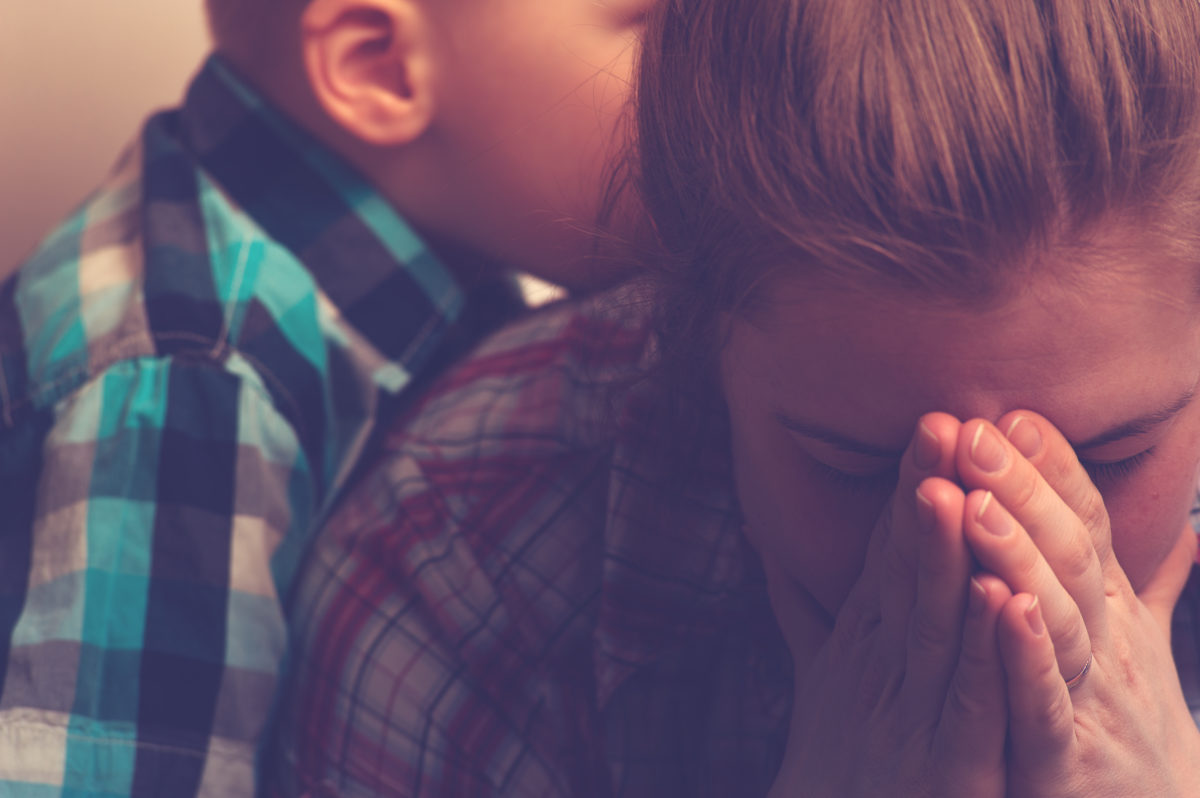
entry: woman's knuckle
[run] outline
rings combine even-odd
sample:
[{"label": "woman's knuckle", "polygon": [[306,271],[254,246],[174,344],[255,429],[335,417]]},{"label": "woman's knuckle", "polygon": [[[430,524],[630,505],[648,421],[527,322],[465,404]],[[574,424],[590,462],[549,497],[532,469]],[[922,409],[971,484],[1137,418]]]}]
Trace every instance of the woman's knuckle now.
[{"label": "woman's knuckle", "polygon": [[1045,732],[1051,740],[1060,740],[1073,729],[1073,712],[1071,700],[1066,690],[1059,685],[1061,677],[1055,664],[1050,662],[1039,668],[1033,684],[1044,685],[1048,688],[1040,692],[1050,692],[1049,696],[1026,705],[1027,722]]},{"label": "woman's knuckle", "polygon": [[1098,561],[1095,550],[1090,540],[1077,536],[1064,549],[1055,565],[1056,575],[1065,583],[1074,584],[1086,579],[1094,573],[1098,565]]},{"label": "woman's knuckle", "polygon": [[877,626],[879,620],[878,613],[870,610],[864,603],[857,601],[851,601],[844,604],[835,621],[833,637],[835,644],[846,650],[851,649],[867,636],[871,630]]},{"label": "woman's knuckle", "polygon": [[1055,648],[1071,653],[1071,657],[1081,653],[1085,654],[1091,650],[1090,636],[1083,619],[1074,613],[1061,635],[1061,639],[1056,641]]},{"label": "woman's knuckle", "polygon": [[1039,656],[1038,661],[1034,668],[1033,677],[1035,680],[1034,684],[1047,685],[1054,684],[1054,680],[1059,678],[1059,670],[1057,666],[1057,659],[1053,657],[1044,658]]},{"label": "woman's knuckle", "polygon": [[998,672],[995,677],[989,675],[997,672],[997,662],[995,658],[995,652],[987,649],[977,642],[965,644],[959,654],[959,661],[958,668],[960,674],[970,674],[970,677],[964,676],[962,678],[982,679],[986,673],[990,679],[998,677]]},{"label": "woman's knuckle", "polygon": [[883,564],[883,584],[885,589],[889,586],[896,586],[910,583],[915,579],[916,571],[915,563],[911,561],[909,556],[897,546],[891,546],[885,554]]},{"label": "woman's knuckle", "polygon": [[857,688],[853,709],[868,716],[897,690],[899,680],[895,670],[887,660],[877,654],[867,656]]},{"label": "woman's knuckle", "polygon": [[1071,701],[1065,690],[1056,690],[1053,696],[1042,708],[1038,722],[1046,731],[1051,740],[1061,740],[1072,731],[1073,726]]},{"label": "woman's knuckle", "polygon": [[1075,512],[1091,535],[1098,531],[1107,532],[1109,525],[1109,519],[1106,506],[1097,490],[1089,484],[1079,502]]},{"label": "woman's knuckle", "polygon": [[991,704],[980,692],[974,680],[959,673],[952,681],[951,687],[946,696],[946,705],[947,713],[967,721],[986,718],[990,716],[994,709]]},{"label": "woman's knuckle", "polygon": [[1012,514],[1020,514],[1028,510],[1035,509],[1041,497],[1041,476],[1033,467],[1018,468],[1005,503]]},{"label": "woman's knuckle", "polygon": [[1057,722],[1059,708],[1057,699],[1053,699],[1047,702],[1040,702],[1027,709],[1026,723],[1051,734]]},{"label": "woman's knuckle", "polygon": [[910,647],[920,651],[935,652],[943,651],[951,645],[951,634],[938,620],[930,616],[928,612],[917,611],[910,618],[908,627]]},{"label": "woman's knuckle", "polygon": [[1040,582],[1039,575],[1045,575],[1044,567],[1042,563],[1044,556],[1036,545],[1025,545],[1014,546],[1013,559],[1014,577],[1018,580],[1018,584],[1029,585],[1036,585]]}]

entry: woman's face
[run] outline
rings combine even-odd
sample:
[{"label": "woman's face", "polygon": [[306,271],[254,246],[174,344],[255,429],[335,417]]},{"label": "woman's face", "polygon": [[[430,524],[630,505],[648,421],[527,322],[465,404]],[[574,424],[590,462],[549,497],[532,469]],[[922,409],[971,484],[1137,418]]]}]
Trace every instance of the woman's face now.
[{"label": "woman's face", "polygon": [[[872,527],[893,489],[896,464],[922,414],[942,410],[964,420],[979,417],[994,421],[1009,410],[1026,409],[1041,413],[1062,431],[1090,470],[1109,511],[1116,554],[1136,589],[1154,572],[1187,521],[1200,455],[1200,399],[1193,400],[1200,382],[1200,311],[1195,274],[1183,265],[1148,263],[1091,275],[1074,282],[1040,279],[1002,306],[981,312],[846,291],[814,290],[798,279],[778,286],[767,309],[752,319],[734,319],[721,361],[722,382],[731,413],[735,470],[742,509],[764,556],[772,556],[829,611],[836,614],[859,573]],[[1089,443],[1135,420],[1133,433],[1101,444]]]}]

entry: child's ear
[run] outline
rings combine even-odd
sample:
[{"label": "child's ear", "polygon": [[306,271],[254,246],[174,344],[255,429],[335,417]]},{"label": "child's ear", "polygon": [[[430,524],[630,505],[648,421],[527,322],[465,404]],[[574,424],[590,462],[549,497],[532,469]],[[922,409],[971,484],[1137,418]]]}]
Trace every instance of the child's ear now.
[{"label": "child's ear", "polygon": [[362,140],[378,146],[404,145],[418,138],[428,127],[435,111],[434,82],[435,29],[420,4],[411,0],[311,0],[301,19],[301,45],[310,86],[326,113],[347,132]]}]

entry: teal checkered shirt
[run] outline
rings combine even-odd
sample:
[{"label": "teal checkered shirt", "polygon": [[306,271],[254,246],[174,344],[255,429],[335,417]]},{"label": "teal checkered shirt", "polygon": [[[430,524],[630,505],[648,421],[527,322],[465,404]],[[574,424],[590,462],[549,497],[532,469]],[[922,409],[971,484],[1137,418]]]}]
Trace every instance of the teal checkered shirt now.
[{"label": "teal checkered shirt", "polygon": [[198,73],[181,108],[154,116],[105,184],[0,288],[0,794],[7,796],[234,796],[254,793],[257,749],[270,720],[287,646],[284,602],[306,542],[371,440],[385,409],[398,406],[413,382],[444,364],[467,325],[472,302],[414,233],[363,179],[275,112],[223,62],[214,58]]}]

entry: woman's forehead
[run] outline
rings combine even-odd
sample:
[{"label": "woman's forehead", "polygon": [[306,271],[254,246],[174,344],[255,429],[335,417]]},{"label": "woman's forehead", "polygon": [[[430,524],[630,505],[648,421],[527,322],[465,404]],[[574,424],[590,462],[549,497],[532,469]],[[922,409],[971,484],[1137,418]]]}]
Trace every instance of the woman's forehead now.
[{"label": "woman's forehead", "polygon": [[730,346],[737,348],[741,377],[755,382],[787,413],[874,421],[881,433],[894,426],[896,435],[906,435],[917,415],[934,409],[966,416],[996,417],[1016,408],[1035,409],[1077,436],[1087,437],[1109,424],[1169,405],[1194,385],[1200,372],[1200,309],[1193,300],[1177,300],[1193,286],[1192,275],[1170,270],[1159,274],[1161,283],[1149,288],[1143,280],[1117,277],[1072,283],[1050,282],[983,310],[845,290],[810,291],[801,283],[780,286],[765,319],[735,325]]}]

